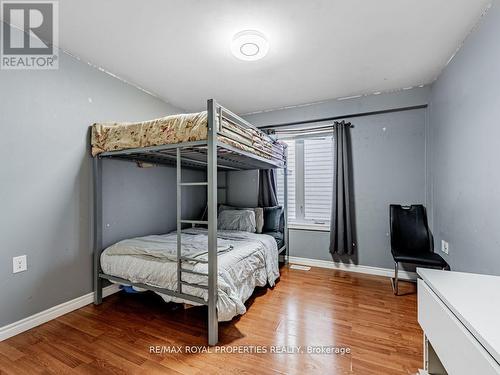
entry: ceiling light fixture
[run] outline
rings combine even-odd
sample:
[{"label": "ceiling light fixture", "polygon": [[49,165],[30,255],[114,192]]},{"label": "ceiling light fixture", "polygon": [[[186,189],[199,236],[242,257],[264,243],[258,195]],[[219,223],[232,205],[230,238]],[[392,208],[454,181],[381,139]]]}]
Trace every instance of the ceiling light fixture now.
[{"label": "ceiling light fixture", "polygon": [[265,35],[259,31],[253,30],[245,30],[236,34],[233,38],[231,46],[231,50],[234,56],[239,59],[245,61],[255,61],[261,59],[267,55],[269,48],[269,44]]}]

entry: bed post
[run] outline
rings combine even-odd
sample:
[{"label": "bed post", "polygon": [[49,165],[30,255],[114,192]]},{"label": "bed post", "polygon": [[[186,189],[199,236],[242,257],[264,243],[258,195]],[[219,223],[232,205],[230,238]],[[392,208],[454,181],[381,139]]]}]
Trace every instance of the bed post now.
[{"label": "bed post", "polygon": [[288,150],[286,150],[286,158],[285,162],[286,162],[284,170],[284,206],[283,204],[284,210],[284,234],[285,252],[284,261],[285,265],[288,264],[289,258],[289,252],[288,229],[288,167],[287,169],[288,161]]},{"label": "bed post", "polygon": [[102,303],[102,288],[103,280],[99,277],[100,271],[100,258],[102,247],[102,159],[98,156],[93,157],[93,257],[94,279],[94,304],[98,305]]},{"label": "bed post", "polygon": [[182,258],[182,221],[182,174],[181,153],[181,149],[179,146],[176,150],[176,216],[177,245],[177,292],[182,294]]},{"label": "bed post", "polygon": [[208,129],[207,140],[207,170],[208,186],[207,193],[208,219],[208,344],[212,346],[217,344],[218,340],[218,327],[217,306],[218,290],[217,283],[218,277],[217,254],[217,136],[216,113],[217,109],[219,108],[214,100],[210,99],[207,103]]}]

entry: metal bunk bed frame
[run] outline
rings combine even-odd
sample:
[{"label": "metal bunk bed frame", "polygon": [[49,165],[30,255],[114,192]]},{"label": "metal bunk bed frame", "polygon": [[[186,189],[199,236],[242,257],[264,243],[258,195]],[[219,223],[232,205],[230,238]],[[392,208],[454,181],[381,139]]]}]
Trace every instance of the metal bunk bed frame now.
[{"label": "metal bunk bed frame", "polygon": [[[284,260],[288,263],[288,240],[287,201],[288,197],[286,160],[282,163],[239,149],[218,140],[223,124],[223,119],[243,127],[260,131],[248,122],[220,105],[214,99],[207,100],[208,131],[207,140],[116,151],[103,152],[93,158],[93,170],[94,218],[93,223],[94,279],[94,304],[99,305],[102,301],[103,280],[108,280],[149,290],[208,306],[208,345],[217,345],[218,337],[217,300],[218,296],[217,279],[218,275],[217,252],[217,170],[231,170],[284,168],[284,245],[279,251],[280,255],[284,251]],[[178,282],[176,290],[166,289],[138,283],[103,273],[100,264],[100,257],[103,250],[102,179],[102,159],[118,159],[136,162],[147,162],[155,164],[172,165],[176,166],[177,198],[177,278]],[[208,257],[207,262],[182,256],[181,232],[183,224],[199,224],[208,225]],[[183,219],[181,203],[182,189],[189,186],[207,186],[207,199],[208,215],[206,221]],[[189,168],[207,169],[207,182],[182,182],[182,166]],[[193,261],[208,264],[208,274],[196,272],[182,267],[183,261]],[[182,273],[192,273],[209,278],[207,285],[189,283],[182,281]],[[208,290],[208,300],[183,292],[182,285]],[[217,130],[217,116],[221,129]]]}]

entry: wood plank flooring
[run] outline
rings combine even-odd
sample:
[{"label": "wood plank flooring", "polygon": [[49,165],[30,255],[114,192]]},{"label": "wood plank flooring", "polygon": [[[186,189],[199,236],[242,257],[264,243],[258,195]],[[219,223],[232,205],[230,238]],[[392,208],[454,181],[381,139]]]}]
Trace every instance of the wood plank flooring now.
[{"label": "wood plank flooring", "polygon": [[[167,304],[155,294],[117,294],[106,298],[101,306],[90,305],[0,343],[0,374],[7,374],[282,374],[415,374],[422,365],[422,332],[417,324],[415,284],[403,283],[399,284],[404,296],[393,296],[389,278],[315,268],[306,271],[283,268],[281,279],[273,289],[259,288],[247,303],[248,312],[230,322],[220,324],[220,347],[210,348],[211,353],[191,353],[206,350],[206,307],[183,309],[173,304]],[[350,354],[311,354],[306,351],[314,347],[316,351],[332,346],[350,348]],[[278,353],[279,349],[293,351],[293,346],[301,346],[300,353]],[[257,349],[267,353],[256,353]]]}]

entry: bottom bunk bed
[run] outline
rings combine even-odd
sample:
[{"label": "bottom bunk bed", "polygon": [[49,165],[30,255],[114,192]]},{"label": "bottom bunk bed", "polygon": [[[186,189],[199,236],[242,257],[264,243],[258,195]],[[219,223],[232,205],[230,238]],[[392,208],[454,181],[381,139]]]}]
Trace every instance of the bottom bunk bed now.
[{"label": "bottom bunk bed", "polygon": [[[217,234],[218,282],[217,315],[219,321],[227,321],[246,312],[245,301],[250,297],[257,286],[273,286],[279,276],[278,259],[278,243],[271,235],[237,231],[218,230]],[[177,232],[166,234],[134,238],[121,241],[105,249],[101,255],[101,268],[105,274],[129,281],[134,284],[142,284],[158,288],[177,290]],[[182,281],[190,284],[183,284],[183,291],[208,302],[208,287],[206,274],[208,274],[208,230],[201,228],[182,229],[182,255],[197,260],[183,262],[183,268],[191,272],[182,272]],[[157,292],[166,302],[186,303],[197,305],[202,304]],[[130,284],[110,279],[111,281],[126,285]],[[139,292],[144,289],[135,287]]]}]

